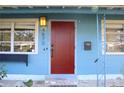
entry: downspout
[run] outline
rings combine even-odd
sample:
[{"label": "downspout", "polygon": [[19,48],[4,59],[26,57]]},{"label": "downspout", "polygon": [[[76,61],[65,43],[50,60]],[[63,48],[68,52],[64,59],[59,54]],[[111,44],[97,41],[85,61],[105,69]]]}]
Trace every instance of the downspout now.
[{"label": "downspout", "polygon": [[[97,58],[99,58],[99,16],[97,12],[96,16],[96,20],[97,26],[96,24],[97,32]],[[96,66],[97,78],[97,88],[99,85],[99,78],[98,65],[98,61],[96,64],[97,68]]]},{"label": "downspout", "polygon": [[104,13],[104,87],[106,87],[106,15]]}]

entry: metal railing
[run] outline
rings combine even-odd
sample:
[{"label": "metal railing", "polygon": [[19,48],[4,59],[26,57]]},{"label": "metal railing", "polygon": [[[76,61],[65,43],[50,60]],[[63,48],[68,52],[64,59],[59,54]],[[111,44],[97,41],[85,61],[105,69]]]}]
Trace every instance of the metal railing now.
[{"label": "metal railing", "polygon": [[96,63],[97,67],[97,85],[96,83],[97,87],[106,87],[106,76],[105,63],[105,55],[101,56],[103,57],[98,58],[93,62]]}]

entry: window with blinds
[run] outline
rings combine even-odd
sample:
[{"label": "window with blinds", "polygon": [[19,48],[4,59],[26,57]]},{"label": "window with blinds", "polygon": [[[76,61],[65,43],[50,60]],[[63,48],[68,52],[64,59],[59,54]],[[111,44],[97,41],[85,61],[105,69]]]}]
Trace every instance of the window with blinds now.
[{"label": "window with blinds", "polygon": [[11,51],[11,23],[7,22],[1,22],[0,25],[0,51],[4,51],[2,52],[7,51]]},{"label": "window with blinds", "polygon": [[[110,53],[120,53],[118,52],[123,53],[124,51],[124,21],[122,20],[107,20],[106,23],[106,51]],[[104,40],[104,31],[102,26],[102,40],[104,43],[105,38]]]},{"label": "window with blinds", "polygon": [[3,20],[1,21],[0,19],[0,53],[4,53],[2,52],[7,53],[5,52],[9,53],[7,52],[12,53],[36,53],[37,49],[37,36],[38,38],[37,31],[38,33],[37,28],[38,28],[37,24],[37,20],[20,20],[16,19],[18,20],[12,20],[6,21],[8,20]]}]

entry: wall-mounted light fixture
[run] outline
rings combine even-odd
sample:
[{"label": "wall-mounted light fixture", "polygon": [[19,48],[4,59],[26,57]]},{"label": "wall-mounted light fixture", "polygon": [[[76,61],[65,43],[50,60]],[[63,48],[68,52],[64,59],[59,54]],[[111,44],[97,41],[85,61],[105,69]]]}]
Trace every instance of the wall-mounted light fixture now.
[{"label": "wall-mounted light fixture", "polygon": [[40,25],[43,29],[44,32],[47,25],[47,21],[45,16],[41,16],[43,17],[40,17]]},{"label": "wall-mounted light fixture", "polygon": [[40,17],[40,26],[46,26],[47,24],[46,17],[44,16],[42,17]]}]

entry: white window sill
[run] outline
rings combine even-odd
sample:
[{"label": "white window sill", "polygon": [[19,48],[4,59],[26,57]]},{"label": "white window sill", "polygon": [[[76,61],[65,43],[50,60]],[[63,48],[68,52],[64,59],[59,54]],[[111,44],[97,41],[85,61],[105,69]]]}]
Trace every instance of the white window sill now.
[{"label": "white window sill", "polygon": [[123,53],[119,52],[114,53],[112,52],[106,52],[106,55],[124,55],[124,51]]},{"label": "white window sill", "polygon": [[0,52],[0,54],[38,54],[38,52]]}]

